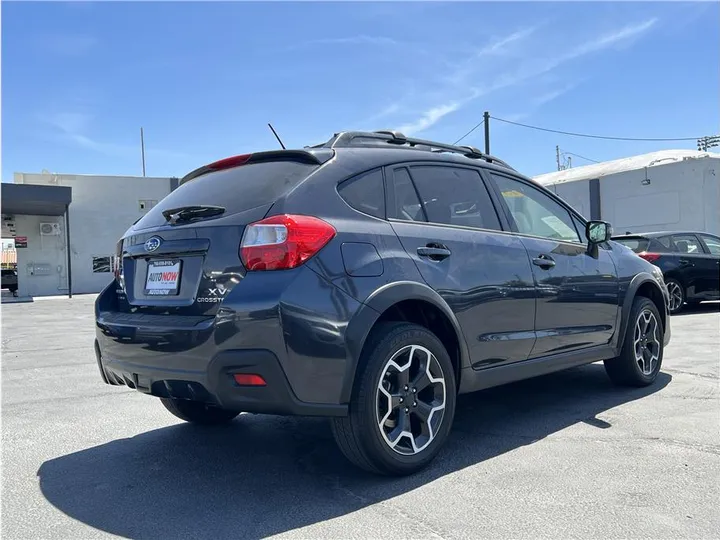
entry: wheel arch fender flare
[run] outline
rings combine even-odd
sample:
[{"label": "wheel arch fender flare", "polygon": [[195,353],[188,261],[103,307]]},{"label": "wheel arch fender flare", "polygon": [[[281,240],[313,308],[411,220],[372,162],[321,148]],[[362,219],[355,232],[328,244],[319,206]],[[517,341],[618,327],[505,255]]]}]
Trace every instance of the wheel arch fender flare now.
[{"label": "wheel arch fender flare", "polygon": [[341,393],[341,402],[346,403],[350,401],[353,386],[361,354],[366,341],[373,327],[387,309],[400,302],[410,300],[417,300],[427,302],[440,310],[450,322],[456,334],[460,350],[460,371],[469,364],[469,353],[465,338],[457,318],[447,303],[435,290],[424,284],[412,281],[402,281],[388,284],[381,287],[372,293],[362,304],[350,321],[345,332],[345,341],[349,356]]},{"label": "wheel arch fender flare", "polygon": [[641,272],[633,277],[629,285],[621,307],[621,320],[620,327],[615,345],[618,352],[622,349],[629,322],[630,311],[639,289],[645,284],[649,284],[656,289],[659,294],[663,299],[664,307],[660,314],[662,319],[663,328],[666,329],[668,321],[667,302],[666,293],[652,275],[646,272]]}]

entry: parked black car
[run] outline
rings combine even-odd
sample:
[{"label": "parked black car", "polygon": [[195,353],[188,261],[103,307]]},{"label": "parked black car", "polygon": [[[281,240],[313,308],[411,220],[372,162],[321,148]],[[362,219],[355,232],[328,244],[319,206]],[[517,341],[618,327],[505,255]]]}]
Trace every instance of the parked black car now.
[{"label": "parked black car", "polygon": [[621,385],[645,386],[656,380],[670,335],[666,288],[660,270],[609,239],[612,231],[606,222],[586,221],[560,199],[502,162],[475,149],[407,138],[398,132],[343,132],[318,146],[237,156],[213,163],[188,174],[176,189],[126,232],[117,247],[122,266],[115,281],[100,294],[96,303],[97,336],[95,347],[101,375],[107,384],[128,386],[159,398],[171,413],[186,421],[210,424],[232,421],[240,412],[330,416],[336,441],[350,461],[372,472],[407,475],[427,465],[437,454],[451,430],[457,395],[602,360],[611,379]]},{"label": "parked black car", "polygon": [[8,290],[15,295],[18,289],[18,277],[17,270],[13,268],[5,268],[1,270],[1,284],[2,288]]},{"label": "parked black car", "polygon": [[613,237],[614,240],[628,247],[644,259],[659,267],[663,272],[670,298],[669,311],[674,314],[680,312],[685,304],[698,304],[703,301],[720,300],[720,237],[705,232],[666,232],[659,232],[621,235]]}]

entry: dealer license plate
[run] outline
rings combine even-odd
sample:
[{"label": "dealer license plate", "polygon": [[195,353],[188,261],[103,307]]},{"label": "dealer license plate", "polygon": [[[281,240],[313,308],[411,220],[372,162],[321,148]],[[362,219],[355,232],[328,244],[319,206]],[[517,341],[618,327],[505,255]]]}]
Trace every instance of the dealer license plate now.
[{"label": "dealer license plate", "polygon": [[181,273],[181,260],[161,260],[149,262],[145,288],[145,295],[150,296],[164,296],[177,295],[179,290]]}]

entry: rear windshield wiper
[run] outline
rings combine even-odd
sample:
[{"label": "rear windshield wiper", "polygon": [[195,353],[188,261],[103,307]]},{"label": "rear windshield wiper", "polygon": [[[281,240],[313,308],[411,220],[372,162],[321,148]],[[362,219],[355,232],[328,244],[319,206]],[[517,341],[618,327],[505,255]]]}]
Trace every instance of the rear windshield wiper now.
[{"label": "rear windshield wiper", "polygon": [[220,206],[200,205],[195,206],[188,206],[179,208],[169,209],[162,212],[167,221],[172,224],[176,223],[193,221],[195,220],[218,216],[225,212],[225,208]]}]

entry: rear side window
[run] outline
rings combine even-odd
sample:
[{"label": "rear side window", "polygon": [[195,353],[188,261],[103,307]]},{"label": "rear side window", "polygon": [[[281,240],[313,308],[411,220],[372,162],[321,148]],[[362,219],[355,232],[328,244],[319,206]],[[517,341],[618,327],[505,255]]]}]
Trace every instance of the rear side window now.
[{"label": "rear side window", "polygon": [[693,235],[675,235],[673,238],[673,242],[675,246],[674,252],[692,254],[702,254],[704,251],[698,239]]},{"label": "rear side window", "polygon": [[358,211],[381,219],[385,219],[385,198],[382,171],[378,169],[364,174],[352,179],[345,181],[338,186],[338,192],[348,205]]},{"label": "rear side window", "polygon": [[296,186],[320,166],[290,161],[274,161],[268,162],[252,163],[229,169],[211,173],[201,176],[181,185],[158,203],[137,223],[137,228],[145,228],[159,226],[167,222],[162,214],[164,210],[194,205],[203,205],[220,206],[225,208],[225,216],[273,202]]},{"label": "rear side window", "polygon": [[410,169],[411,174],[424,205],[428,221],[434,223],[498,230],[501,230],[500,222],[485,184],[477,171],[463,168],[442,166],[417,166]]},{"label": "rear side window", "polygon": [[390,184],[391,188],[390,198],[392,205],[388,212],[388,217],[410,221],[426,221],[424,212],[416,191],[406,168],[393,170],[393,177]]}]

